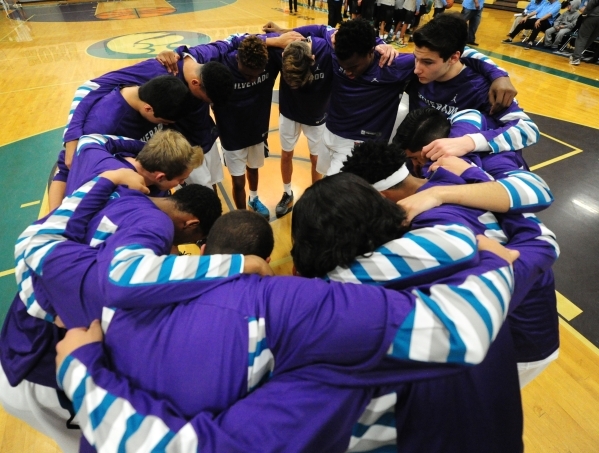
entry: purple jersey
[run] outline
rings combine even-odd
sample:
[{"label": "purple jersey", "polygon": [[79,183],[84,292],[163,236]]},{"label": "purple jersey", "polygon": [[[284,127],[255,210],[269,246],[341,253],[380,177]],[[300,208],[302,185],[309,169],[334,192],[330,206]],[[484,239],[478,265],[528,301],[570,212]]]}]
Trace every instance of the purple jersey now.
[{"label": "purple jersey", "polygon": [[[391,66],[379,67],[380,55],[375,50],[373,62],[363,75],[353,79],[348,78],[333,53],[333,82],[331,99],[327,121],[327,128],[333,133],[343,138],[362,141],[367,139],[390,140],[401,97],[406,84],[414,78],[414,55],[399,54]],[[295,30],[306,36],[315,36],[325,39],[332,48],[331,36],[335,30],[328,27],[315,25],[300,27]],[[473,55],[469,60],[473,60],[472,64],[491,79],[507,75],[504,71],[493,65],[477,61]]]},{"label": "purple jersey", "polygon": [[[122,139],[101,135],[87,135],[80,138],[73,160],[66,187],[66,195],[69,195],[84,184],[105,171],[123,168],[137,170],[127,159],[136,157],[143,148],[146,143],[136,140]],[[151,196],[160,197],[169,196],[171,192],[158,189],[154,186],[149,186]]]},{"label": "purple jersey", "polygon": [[[155,77],[168,74],[167,69],[153,58],[119,70],[113,71],[87,82],[78,89],[72,104],[68,122],[63,138],[65,142],[76,140],[83,135],[92,133],[117,134],[109,130],[90,130],[85,127],[87,116],[98,101],[103,97],[111,93],[113,89],[120,86],[133,85],[139,86]],[[199,99],[189,96],[187,109],[191,112],[183,118],[177,121],[175,129],[180,131],[192,145],[199,145],[206,153],[211,149],[217,137],[216,127],[210,116],[209,105]],[[185,82],[182,69],[182,61],[180,59],[178,77]],[[203,60],[199,52],[197,58],[200,64],[211,60]],[[211,52],[216,52],[215,46],[206,45]],[[129,137],[129,134],[122,134]]]},{"label": "purple jersey", "polygon": [[[408,301],[421,292],[387,292],[380,288],[363,285],[344,285],[297,278],[261,278],[254,276],[226,278],[218,287],[213,285],[191,303],[152,310],[118,310],[111,315],[107,330],[106,343],[115,364],[135,385],[167,398],[173,410],[167,413],[162,406],[148,406],[148,399],[138,400],[112,376],[97,369],[98,351],[87,347],[76,351],[72,360],[67,360],[58,373],[68,395],[75,396],[74,404],[78,411],[93,411],[95,406],[85,403],[87,396],[75,389],[106,395],[112,403],[130,398],[127,412],[139,421],[138,428],[149,422],[168,426],[169,430],[151,442],[185,442],[211,451],[211,438],[206,438],[194,420],[191,425],[199,437],[188,436],[191,432],[183,419],[174,420],[174,413],[192,418],[199,410],[218,410],[248,393],[265,379],[275,381],[292,373],[298,379],[308,379],[323,384],[355,387],[388,386],[455,373],[459,368],[423,363],[419,361],[452,360],[451,343],[439,336],[427,350],[418,351],[419,336],[430,338],[430,331],[424,325],[426,312],[414,313]],[[96,446],[131,443],[131,447],[141,440],[136,428],[119,438],[104,435],[103,424],[119,423],[110,412],[105,410],[92,426],[83,418],[83,433]],[[442,285],[434,285],[424,293],[438,307],[445,306]],[[474,274],[482,273],[503,286],[488,273],[488,254],[485,255]],[[271,424],[277,421],[272,412],[263,412],[256,422]],[[478,280],[471,271],[455,274],[453,281],[457,283],[469,274],[468,280]],[[156,345],[155,356],[145,357],[148,341]],[[160,322],[163,334],[159,342],[154,342],[159,332],[153,325]],[[466,296],[469,292],[456,288],[447,294]],[[358,410],[343,416],[357,419]],[[491,331],[498,332],[499,325],[492,321]],[[244,435],[254,436],[252,426]],[[457,354],[458,363],[462,363],[463,353]],[[401,342],[406,348],[402,353],[398,348]],[[127,334],[126,344],[118,339]],[[261,445],[259,451],[273,451]],[[178,359],[171,353],[177,349]],[[134,346],[144,344],[143,350]],[[147,366],[160,368],[153,371]]]},{"label": "purple jersey", "polygon": [[[71,196],[55,211],[26,230],[16,246],[18,293],[10,308],[1,333],[0,359],[10,383],[15,386],[23,379],[51,387],[56,386],[52,364],[56,343],[64,333],[51,322],[59,315],[67,327],[84,326],[101,317],[103,305],[109,300],[105,293],[113,288],[107,281],[112,257],[124,244],[162,255],[169,253],[172,245],[174,229],[172,220],[145,195],[122,187],[115,193],[113,184],[101,177],[89,182]],[[183,260],[196,269],[197,275],[186,274],[187,278],[226,276],[241,271],[244,261],[237,255],[208,257],[171,255],[166,259],[175,270]],[[43,266],[44,274],[57,281],[48,286],[28,269],[24,246],[31,241],[46,245],[39,264]],[[171,275],[181,283],[181,292],[174,291],[167,285],[161,286],[165,291],[162,301],[180,300],[186,292],[185,280],[173,271]],[[141,293],[136,289],[122,288],[119,294],[128,301],[130,292]],[[56,241],[59,231],[64,236],[62,240]]]},{"label": "purple jersey", "polygon": [[[519,384],[510,315],[508,319],[508,326],[504,326],[491,347],[488,355],[482,363],[459,374],[428,382],[419,382],[404,386],[398,393],[395,413],[397,432],[397,451],[455,452],[480,451],[501,453],[522,451],[522,434],[523,426]],[[527,299],[528,282],[540,278],[539,273],[554,261],[555,257],[551,246],[535,238],[542,233],[533,222],[528,222],[520,216],[506,216],[502,225],[507,231],[510,241],[508,245],[521,251],[521,259],[526,260],[535,255],[539,266],[514,264],[516,272],[516,291],[513,302],[523,305]],[[496,238],[502,236],[497,221],[491,214],[484,211],[452,205],[444,205],[417,216],[412,223],[415,228],[458,223],[469,226],[476,234],[484,234]],[[457,176],[439,169],[421,190],[440,184],[464,183]],[[518,292],[519,284],[523,283],[525,288]],[[386,425],[384,418],[376,425]],[[468,432],[465,436],[455,435],[462,432]],[[459,417],[454,416],[459,407]]]},{"label": "purple jersey", "polygon": [[[509,316],[509,325],[515,343],[517,362],[531,362],[545,359],[559,348],[559,325],[554,277],[552,269],[547,269],[533,284],[523,301]],[[499,180],[513,173],[520,163],[518,158],[510,153],[502,153],[494,155],[483,156],[475,154],[469,154],[463,158],[470,161],[486,170],[493,177]],[[545,232],[546,228],[536,216],[529,214],[523,214],[529,221],[536,222],[540,231],[539,239],[546,241],[553,247],[555,255],[559,257],[559,247],[555,239]],[[466,171],[462,178],[471,183],[488,180],[474,169]]]},{"label": "purple jersey", "polygon": [[312,52],[315,58],[315,62],[311,69],[314,79],[309,85],[296,89],[292,89],[281,76],[279,90],[279,110],[282,115],[296,122],[312,126],[323,124],[326,119],[329,103],[333,78],[332,61],[333,49],[326,40],[314,37],[312,41]]},{"label": "purple jersey", "polygon": [[[454,274],[448,281],[403,292],[387,291],[380,288],[323,282],[298,278],[261,278],[257,276],[238,276],[210,281],[207,272],[197,281],[199,257],[159,257],[139,236],[126,245],[120,242],[96,263],[108,270],[108,281],[98,279],[104,293],[102,298],[111,306],[114,300],[127,309],[116,310],[105,308],[102,319],[107,331],[107,345],[120,343],[114,352],[125,360],[132,379],[144,387],[178,394],[185,389],[170,405],[180,413],[194,415],[198,410],[216,410],[248,393],[270,377],[274,380],[292,373],[296,379],[309,379],[325,385],[343,385],[353,387],[394,386],[405,382],[456,373],[463,364],[480,362],[499,331],[508,306],[512,283],[511,270],[493,254],[481,253],[478,268]],[[36,289],[68,285],[56,264],[74,256],[74,248],[88,250],[85,227],[101,201],[111,194],[113,186],[99,178],[87,184],[66,200],[57,211],[38,227],[30,227],[20,237],[16,248],[18,281],[33,280],[33,293],[28,285],[21,285],[23,295],[32,307],[51,315]],[[101,436],[91,441],[100,449],[104,443],[155,442],[156,446],[174,441],[198,444],[194,432],[184,427],[183,433],[172,432],[182,427],[180,419],[173,420],[173,412],[154,410],[128,420],[109,408],[121,407],[123,395],[118,388],[103,403],[96,424],[82,426],[86,435]],[[92,379],[78,372],[85,366],[85,347],[80,357],[65,361],[58,378],[74,401],[77,411],[95,408],[82,402],[81,377],[86,381],[85,387],[96,396],[103,392],[96,385],[111,385],[113,378],[102,372],[100,377],[91,369]],[[143,356],[152,349],[164,358],[155,362],[169,377],[161,380],[147,370],[149,363]],[[121,420],[128,426],[124,437],[104,436],[104,424]],[[180,360],[171,368],[167,363],[175,358],[167,344],[189,348],[180,355],[192,354],[188,360]],[[148,422],[162,423],[150,438],[141,439]],[[147,348],[153,337],[158,341],[155,348]],[[158,330],[143,319],[163,325]],[[105,244],[118,234],[118,229],[106,238]],[[142,411],[147,411],[148,400],[144,399]],[[127,342],[117,340],[122,335],[127,335]],[[196,381],[192,386],[188,377],[193,375]],[[442,329],[443,335],[430,335]],[[163,388],[166,379],[173,384]],[[168,425],[156,416],[167,418]],[[150,303],[152,308],[139,310]],[[219,390],[205,392],[213,386]]]},{"label": "purple jersey", "polygon": [[163,125],[150,122],[128,104],[122,95],[120,88],[115,88],[113,91],[96,102],[86,117],[83,131],[85,135],[96,133],[128,137],[143,141],[147,141],[153,136],[156,131],[163,129]]},{"label": "purple jersey", "polygon": [[409,107],[410,111],[420,108],[432,107],[449,116],[453,115],[460,111],[469,109],[478,110],[484,117],[486,121],[486,128],[479,131],[487,145],[488,150],[495,153],[502,151],[515,151],[531,145],[537,142],[539,138],[538,128],[514,100],[510,107],[496,114],[490,115],[491,106],[488,97],[490,81],[482,75],[491,65],[475,58],[464,58],[465,67],[458,75],[447,81],[442,82],[436,81],[424,84],[415,79],[411,81],[407,89],[409,96]]},{"label": "purple jersey", "polygon": [[[231,72],[235,80],[233,93],[227,102],[213,107],[222,146],[226,150],[234,151],[255,145],[264,141],[268,136],[273,87],[281,66],[281,49],[268,48],[268,62],[265,69],[254,82],[249,82],[238,69],[237,54],[236,46],[248,35],[231,37],[231,42],[219,41],[224,45],[229,46],[228,50],[214,56],[213,59],[223,63]],[[196,58],[202,46],[197,46],[190,48],[179,48],[178,52],[186,52]]]}]

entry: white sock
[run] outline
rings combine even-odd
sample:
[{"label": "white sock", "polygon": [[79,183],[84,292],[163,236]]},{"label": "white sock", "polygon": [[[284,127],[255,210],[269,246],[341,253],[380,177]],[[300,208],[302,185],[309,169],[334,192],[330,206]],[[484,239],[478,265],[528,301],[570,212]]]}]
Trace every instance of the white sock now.
[{"label": "white sock", "polygon": [[287,184],[284,184],[284,191],[289,195],[293,194],[292,193],[291,187],[291,183]]},{"label": "white sock", "polygon": [[251,191],[250,189],[249,193],[249,197],[250,201],[252,201],[258,196],[257,191]]}]

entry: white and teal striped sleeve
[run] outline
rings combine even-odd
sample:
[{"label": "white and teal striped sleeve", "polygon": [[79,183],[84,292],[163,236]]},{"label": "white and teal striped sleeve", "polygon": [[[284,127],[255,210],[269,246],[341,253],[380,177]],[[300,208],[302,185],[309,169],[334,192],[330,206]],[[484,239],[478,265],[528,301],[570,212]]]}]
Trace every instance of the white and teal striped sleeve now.
[{"label": "white and teal striped sleeve", "polygon": [[72,101],[65,128],[63,135],[63,141],[66,142],[76,140],[83,135],[83,128],[87,115],[96,101],[101,97],[109,92],[112,88],[98,91],[101,85],[91,80],[83,83],[76,91]]},{"label": "white and teal striped sleeve", "polygon": [[520,150],[526,147],[534,145],[540,138],[540,132],[538,127],[526,113],[518,106],[516,101],[514,100],[511,107],[500,113],[492,116],[498,121],[504,125],[503,127],[481,132],[481,134],[485,139],[492,153]]},{"label": "white and teal striped sleeve", "polygon": [[416,289],[411,292],[416,299],[414,308],[401,325],[388,352],[389,357],[427,362],[464,364],[476,364],[482,361],[505,319],[513,290],[513,268],[507,266],[478,275],[471,275],[460,285],[448,285],[440,284],[432,286],[428,294]]},{"label": "white and teal striped sleeve", "polygon": [[[61,205],[42,222],[31,225],[18,237],[15,247],[15,260],[16,264],[15,273],[19,294],[25,304],[30,315],[53,322],[55,317],[47,312],[48,307],[42,307],[36,297],[33,285],[32,275],[42,275],[43,261],[52,251],[56,245],[67,240],[66,232],[69,228],[74,231],[85,225],[89,216],[103,205],[114,189],[114,185],[108,180],[97,177],[85,184],[64,200]],[[88,195],[99,182],[101,191],[97,197],[88,197]],[[74,215],[79,207],[85,208],[85,212],[78,211],[78,216]]]},{"label": "white and teal striped sleeve", "polygon": [[202,283],[243,273],[245,259],[243,255],[158,255],[151,249],[139,243],[133,242],[127,245],[116,248],[107,269],[107,282],[106,291],[107,305],[118,308],[153,307],[189,300],[203,293]]},{"label": "white and teal striped sleeve", "polygon": [[536,240],[542,241],[548,244],[552,249],[555,255],[556,260],[560,256],[561,250],[556,237],[555,233],[546,226],[535,214],[531,213],[523,213],[522,215],[527,221],[531,222],[537,226],[538,230],[538,236],[536,236]]},{"label": "white and teal striped sleeve", "polygon": [[99,134],[90,134],[81,136],[77,144],[75,154],[79,155],[83,150],[91,145],[98,145],[104,147],[109,139],[118,140],[126,140],[131,141],[132,139],[120,136]]},{"label": "white and teal striped sleeve", "polygon": [[349,268],[338,267],[327,275],[328,279],[334,281],[369,284],[404,283],[407,287],[412,278],[438,271],[449,273],[458,265],[462,265],[476,257],[477,253],[477,245],[475,236],[471,230],[463,225],[454,224],[450,225],[439,225],[413,230],[407,233],[402,237],[389,242],[378,248],[371,254],[357,257]]},{"label": "white and teal striped sleeve", "polygon": [[507,177],[496,181],[506,189],[510,198],[510,207],[509,212],[513,213],[522,212],[537,212],[547,208],[553,203],[554,198],[550,189],[546,182],[539,176],[533,173],[522,170],[515,170],[506,173]]}]

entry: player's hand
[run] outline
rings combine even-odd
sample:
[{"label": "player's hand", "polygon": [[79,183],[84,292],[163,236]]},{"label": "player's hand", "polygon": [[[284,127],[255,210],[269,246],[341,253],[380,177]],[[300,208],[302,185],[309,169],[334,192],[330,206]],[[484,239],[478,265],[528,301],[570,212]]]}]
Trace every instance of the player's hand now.
[{"label": "player's hand", "polygon": [[430,170],[434,171],[441,167],[454,174],[458,176],[461,176],[463,172],[467,170],[472,167],[469,163],[465,161],[458,157],[452,156],[447,156],[441,158],[430,166]]},{"label": "player's hand", "polygon": [[280,34],[280,36],[273,38],[267,38],[267,44],[275,47],[279,47],[284,49],[289,43],[296,41],[300,41],[306,38],[302,35],[295,31],[291,31]]},{"label": "player's hand", "polygon": [[56,360],[56,366],[58,370],[65,358],[78,348],[91,343],[103,341],[103,333],[99,320],[94,320],[88,329],[84,327],[69,329],[63,339],[57,343],[56,348],[57,353]]},{"label": "player's hand", "polygon": [[65,145],[65,164],[70,170],[72,163],[73,159],[76,149],[78,142],[78,140],[71,140],[73,141],[66,142]]},{"label": "player's hand", "polygon": [[519,251],[509,249],[505,247],[495,240],[489,238],[483,235],[477,235],[478,251],[487,251],[491,252],[495,254],[506,261],[511,265],[518,259],[520,255]]},{"label": "player's hand", "polygon": [[510,81],[508,76],[495,79],[491,85],[489,92],[489,101],[492,107],[489,113],[494,114],[510,106],[517,94],[517,91]]},{"label": "player's hand", "polygon": [[274,272],[267,262],[263,259],[257,256],[253,255],[245,255],[244,258],[244,265],[243,274],[257,274],[263,276],[273,276]]},{"label": "player's hand", "polygon": [[432,187],[432,188],[422,191],[398,201],[397,204],[405,210],[407,215],[407,221],[410,222],[418,215],[428,210],[441,205],[442,203],[442,199],[438,192],[436,187]]},{"label": "player's hand", "polygon": [[437,139],[422,148],[422,156],[430,160],[435,161],[443,157],[450,156],[463,156],[475,149],[475,144],[473,139],[467,136],[462,137]]},{"label": "player's hand", "polygon": [[395,58],[399,55],[398,51],[390,45],[384,44],[380,44],[375,47],[375,49],[380,55],[379,66],[382,68],[386,63],[389,67],[393,63]]},{"label": "player's hand", "polygon": [[535,23],[535,28],[539,28],[540,24],[540,20],[537,20]]},{"label": "player's hand", "polygon": [[122,169],[112,170],[103,172],[99,176],[107,179],[111,181],[116,185],[123,185],[127,186],[131,189],[147,194],[150,192],[145,183],[143,176],[131,169],[120,168]]},{"label": "player's hand", "polygon": [[180,58],[176,52],[169,50],[164,50],[157,55],[156,58],[163,66],[165,66],[168,72],[174,75],[178,75],[178,70],[177,63]]},{"label": "player's hand", "polygon": [[284,29],[275,23],[271,21],[267,22],[262,28],[262,30],[266,33],[283,33],[290,30]]}]

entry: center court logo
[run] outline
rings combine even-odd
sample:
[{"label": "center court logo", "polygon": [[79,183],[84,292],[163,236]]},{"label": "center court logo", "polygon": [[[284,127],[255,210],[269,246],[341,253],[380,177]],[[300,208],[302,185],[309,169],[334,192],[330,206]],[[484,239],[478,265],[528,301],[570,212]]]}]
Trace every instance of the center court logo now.
[{"label": "center court logo", "polygon": [[87,49],[87,53],[96,57],[110,59],[131,59],[150,58],[154,57],[164,50],[173,50],[182,45],[186,45],[190,47],[210,42],[210,37],[201,33],[181,31],[158,31],[156,32],[149,32],[137,33],[115,37],[93,44]]}]

